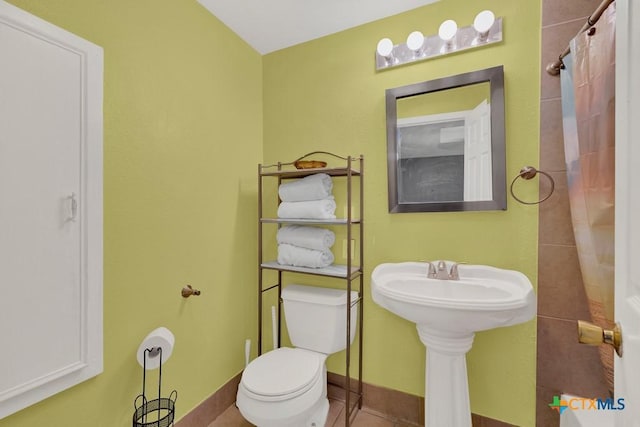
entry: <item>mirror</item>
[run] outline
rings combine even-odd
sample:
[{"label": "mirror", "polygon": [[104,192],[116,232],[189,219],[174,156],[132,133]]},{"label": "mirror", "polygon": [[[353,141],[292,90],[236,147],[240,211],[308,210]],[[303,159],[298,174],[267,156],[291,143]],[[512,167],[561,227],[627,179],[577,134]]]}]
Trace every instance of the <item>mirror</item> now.
[{"label": "mirror", "polygon": [[504,85],[503,66],[491,68],[386,90],[388,179],[389,213],[411,212],[461,211],[482,210],[506,210],[504,103]]}]

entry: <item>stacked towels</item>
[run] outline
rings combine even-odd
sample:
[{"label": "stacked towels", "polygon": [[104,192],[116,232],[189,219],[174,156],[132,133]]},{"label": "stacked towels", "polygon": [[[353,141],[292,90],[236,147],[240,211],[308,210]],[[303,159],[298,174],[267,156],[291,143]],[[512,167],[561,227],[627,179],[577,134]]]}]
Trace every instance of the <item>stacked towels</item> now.
[{"label": "stacked towels", "polygon": [[278,217],[283,218],[328,219],[336,219],[335,213],[336,205],[332,192],[333,184],[330,176],[323,173],[318,173],[295,181],[284,183],[279,186],[279,196],[282,201],[278,208]]},{"label": "stacked towels", "polygon": [[[332,192],[333,184],[330,176],[324,173],[318,173],[295,181],[284,183],[279,186],[279,194],[281,202],[278,208],[278,217],[290,219],[335,219],[336,204]],[[291,266],[317,268],[327,267],[333,263],[334,257],[330,249],[335,241],[335,234],[330,230],[317,227],[294,225],[287,225],[280,228],[277,233],[278,251],[278,263]]]},{"label": "stacked towels", "polygon": [[278,251],[278,263],[284,265],[289,265],[301,267],[322,268],[330,265],[334,262],[334,257],[330,249],[335,242],[335,234],[330,230],[317,227],[293,225],[287,225],[280,228],[277,233]]},{"label": "stacked towels", "polygon": [[335,234],[330,230],[322,228],[296,225],[287,225],[280,228],[277,233],[277,240],[278,244],[287,244],[309,249],[322,251],[331,248],[335,242]]}]

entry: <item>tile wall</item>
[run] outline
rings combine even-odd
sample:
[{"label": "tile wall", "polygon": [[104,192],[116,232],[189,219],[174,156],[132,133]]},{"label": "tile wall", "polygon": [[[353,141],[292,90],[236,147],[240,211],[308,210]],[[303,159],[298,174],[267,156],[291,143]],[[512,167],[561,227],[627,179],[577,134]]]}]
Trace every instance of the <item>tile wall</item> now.
[{"label": "tile wall", "polygon": [[[537,427],[559,426],[559,414],[548,407],[554,396],[564,392],[586,397],[607,397],[608,391],[597,348],[577,344],[576,319],[590,320],[590,316],[583,286],[571,222],[564,157],[560,89],[560,77],[547,74],[545,66],[556,59],[583,25],[590,14],[597,8],[601,0],[543,0],[542,8],[541,77],[541,132],[539,169],[552,174],[557,187],[551,198],[540,205],[539,216],[538,332],[537,355]],[[540,182],[540,195],[547,194],[548,185],[543,176]]]}]

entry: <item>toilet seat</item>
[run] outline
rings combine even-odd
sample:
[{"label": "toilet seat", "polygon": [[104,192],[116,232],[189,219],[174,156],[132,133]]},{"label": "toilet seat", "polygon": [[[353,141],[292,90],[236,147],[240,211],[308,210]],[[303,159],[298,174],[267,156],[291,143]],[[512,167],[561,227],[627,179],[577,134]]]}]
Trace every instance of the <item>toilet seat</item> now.
[{"label": "toilet seat", "polygon": [[324,367],[325,355],[301,349],[283,347],[264,354],[253,361],[245,368],[241,381],[245,392],[254,399],[262,401],[280,401],[294,398],[306,392],[315,385],[322,376]]}]

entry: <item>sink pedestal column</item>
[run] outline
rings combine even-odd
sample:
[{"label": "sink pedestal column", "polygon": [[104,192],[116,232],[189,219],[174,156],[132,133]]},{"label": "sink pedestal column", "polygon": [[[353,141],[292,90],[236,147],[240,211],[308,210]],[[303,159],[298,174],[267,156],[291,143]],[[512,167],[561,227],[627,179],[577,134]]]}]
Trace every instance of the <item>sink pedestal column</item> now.
[{"label": "sink pedestal column", "polygon": [[459,334],[434,330],[433,326],[417,325],[418,332],[422,343],[426,345],[426,378],[425,401],[425,427],[471,427],[471,420],[466,363],[466,354],[471,348],[475,334]]}]

